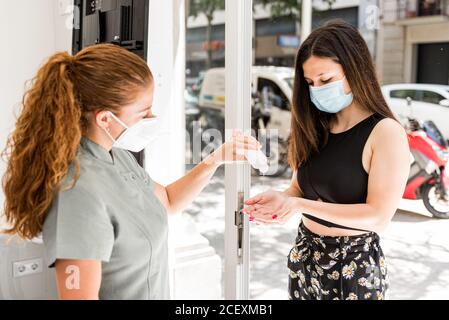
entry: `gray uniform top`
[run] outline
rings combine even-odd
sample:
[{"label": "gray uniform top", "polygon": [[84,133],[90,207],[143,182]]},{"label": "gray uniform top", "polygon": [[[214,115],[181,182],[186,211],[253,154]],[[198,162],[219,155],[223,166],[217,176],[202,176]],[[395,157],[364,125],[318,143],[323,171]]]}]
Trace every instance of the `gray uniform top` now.
[{"label": "gray uniform top", "polygon": [[[102,276],[99,299],[169,299],[168,260],[168,217],[165,209],[154,193],[154,183],[146,171],[140,167],[130,152],[113,147],[111,153],[87,138],[83,137],[79,148],[80,176],[73,189],[59,192],[56,196],[43,225],[43,239],[46,249],[48,266],[53,268],[56,259],[85,259],[102,261]],[[67,176],[71,176],[72,167]],[[65,184],[72,180],[66,179]]]}]

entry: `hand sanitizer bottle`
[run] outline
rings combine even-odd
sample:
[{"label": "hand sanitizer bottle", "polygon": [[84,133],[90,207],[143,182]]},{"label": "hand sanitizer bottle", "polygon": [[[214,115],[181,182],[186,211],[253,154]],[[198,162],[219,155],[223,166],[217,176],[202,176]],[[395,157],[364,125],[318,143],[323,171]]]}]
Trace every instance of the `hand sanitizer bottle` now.
[{"label": "hand sanitizer bottle", "polygon": [[260,150],[247,150],[246,153],[246,157],[249,163],[256,169],[257,169],[263,174],[267,172],[269,168],[268,165],[268,160],[264,153]]}]

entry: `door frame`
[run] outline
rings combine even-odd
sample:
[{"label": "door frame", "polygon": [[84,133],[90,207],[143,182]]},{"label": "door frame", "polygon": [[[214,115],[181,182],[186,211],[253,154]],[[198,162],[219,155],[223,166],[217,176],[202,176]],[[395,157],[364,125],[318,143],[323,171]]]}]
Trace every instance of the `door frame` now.
[{"label": "door frame", "polygon": [[[252,0],[239,1],[231,0],[226,0],[225,5],[225,124],[225,139],[230,140],[232,133],[232,129],[240,129],[247,133],[251,131],[251,83],[253,19]],[[224,299],[229,300],[249,300],[249,264],[250,258],[249,225],[248,216],[239,214],[239,194],[240,200],[249,198],[251,179],[250,165],[245,164],[226,164],[225,169],[225,246]],[[235,224],[240,221],[240,228]]]}]

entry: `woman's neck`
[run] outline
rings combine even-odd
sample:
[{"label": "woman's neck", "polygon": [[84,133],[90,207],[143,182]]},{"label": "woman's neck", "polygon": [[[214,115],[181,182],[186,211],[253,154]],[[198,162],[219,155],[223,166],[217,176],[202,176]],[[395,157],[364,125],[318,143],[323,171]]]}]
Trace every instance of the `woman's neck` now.
[{"label": "woman's neck", "polygon": [[94,142],[108,151],[111,151],[113,143],[114,142],[110,140],[112,139],[106,135],[106,133],[93,129],[89,129],[84,135],[85,137]]},{"label": "woman's neck", "polygon": [[331,124],[331,130],[339,132],[344,131],[352,127],[359,122],[372,114],[369,110],[365,110],[356,103],[354,101],[351,105],[345,108],[336,114],[334,119]]}]

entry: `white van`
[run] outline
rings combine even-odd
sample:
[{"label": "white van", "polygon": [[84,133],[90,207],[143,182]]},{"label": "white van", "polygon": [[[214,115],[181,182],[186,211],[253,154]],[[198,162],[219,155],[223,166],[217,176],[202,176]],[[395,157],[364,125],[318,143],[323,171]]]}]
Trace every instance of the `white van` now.
[{"label": "white van", "polygon": [[[294,73],[294,68],[267,66],[254,66],[252,69],[252,87],[254,92],[261,93],[264,88],[267,88],[276,95],[280,97],[279,102],[272,105],[270,112],[271,116],[270,121],[267,126],[267,129],[279,129],[279,137],[284,138],[288,137],[290,130],[290,125],[291,115],[290,111]],[[198,106],[201,108],[212,109],[221,112],[224,118],[225,100],[225,68],[214,68],[209,70],[205,74],[199,96],[199,102]]]}]

